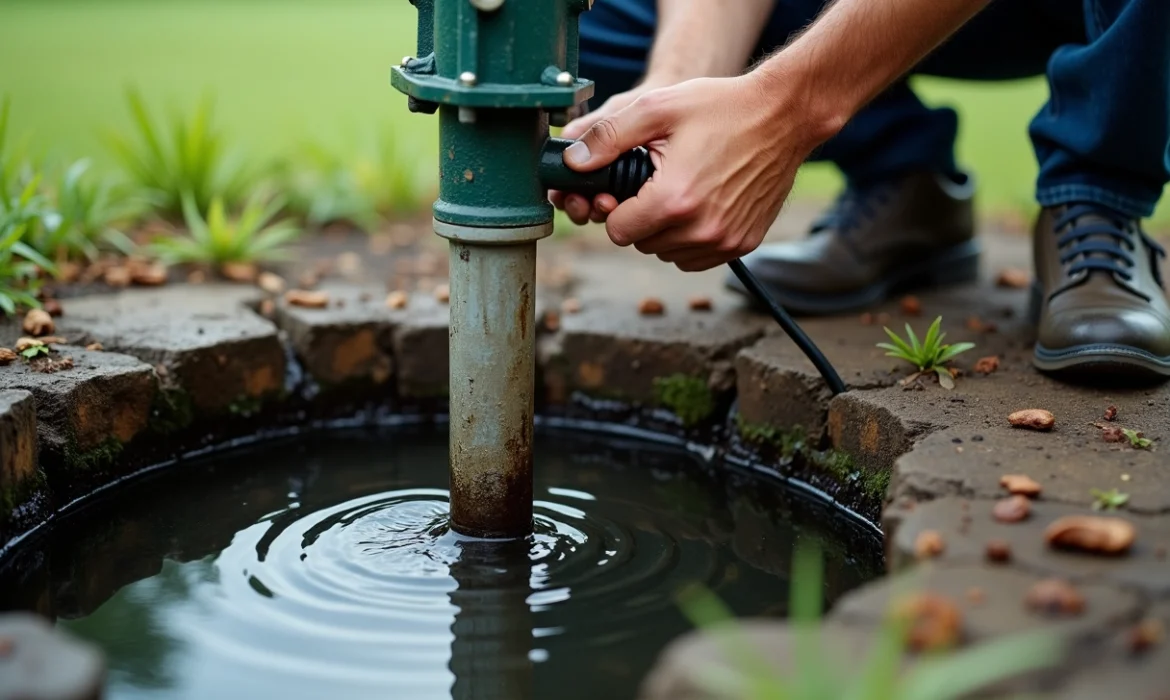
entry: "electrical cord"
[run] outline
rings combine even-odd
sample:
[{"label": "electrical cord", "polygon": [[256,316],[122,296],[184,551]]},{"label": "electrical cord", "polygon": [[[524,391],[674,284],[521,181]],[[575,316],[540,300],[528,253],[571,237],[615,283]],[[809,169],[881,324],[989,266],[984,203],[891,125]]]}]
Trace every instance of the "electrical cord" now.
[{"label": "electrical cord", "polygon": [[[634,196],[641,187],[653,175],[655,168],[646,149],[639,147],[620,155],[610,166],[588,173],[576,173],[563,166],[563,152],[573,141],[553,138],[548,140],[539,165],[542,182],[549,188],[578,193],[591,197],[602,192],[609,192],[620,202]],[[838,373],[822,352],[786,311],[767,291],[741,260],[737,259],[727,263],[731,270],[749,292],[766,309],[781,328],[814,365],[834,395],[845,392],[846,388]]]}]

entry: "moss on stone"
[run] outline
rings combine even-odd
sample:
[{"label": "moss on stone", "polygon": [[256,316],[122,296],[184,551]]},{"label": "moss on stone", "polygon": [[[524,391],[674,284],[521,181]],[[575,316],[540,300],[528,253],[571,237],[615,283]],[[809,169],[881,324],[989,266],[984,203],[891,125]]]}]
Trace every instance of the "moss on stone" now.
[{"label": "moss on stone", "polygon": [[807,434],[803,426],[797,425],[787,429],[746,421],[741,414],[736,414],[736,423],[739,434],[744,440],[758,444],[771,446],[778,450],[783,458],[790,458],[805,449]]},{"label": "moss on stone", "polygon": [[654,378],[655,397],[658,404],[673,411],[686,426],[694,426],[707,418],[715,411],[715,398],[705,379],[683,374],[676,374],[665,377]]},{"label": "moss on stone", "polygon": [[864,493],[871,498],[876,499],[880,501],[884,500],[889,487],[891,476],[891,471],[883,469],[869,472],[864,476],[861,482],[861,487]]},{"label": "moss on stone", "polygon": [[244,395],[239,395],[229,406],[229,411],[231,414],[243,417],[249,417],[259,413],[263,405],[263,399]]},{"label": "moss on stone", "polygon": [[161,435],[167,435],[189,427],[194,420],[194,405],[190,396],[184,389],[172,387],[161,389],[157,392],[150,413],[149,426],[152,431]]},{"label": "moss on stone", "polygon": [[5,485],[0,491],[0,523],[9,518],[15,509],[26,502],[38,491],[44,487],[46,480],[44,472],[37,468],[29,477],[12,484]]},{"label": "moss on stone", "polygon": [[64,459],[67,466],[83,470],[89,470],[107,467],[113,464],[125,446],[116,437],[109,436],[97,446],[89,450],[84,451],[79,449],[74,442],[70,441],[66,444],[64,451]]}]

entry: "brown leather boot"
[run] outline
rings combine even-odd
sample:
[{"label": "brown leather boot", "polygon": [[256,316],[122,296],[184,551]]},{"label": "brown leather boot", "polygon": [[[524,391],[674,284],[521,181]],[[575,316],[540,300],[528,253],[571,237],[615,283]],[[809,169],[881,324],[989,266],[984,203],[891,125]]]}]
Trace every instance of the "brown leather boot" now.
[{"label": "brown leather boot", "polygon": [[1072,373],[1087,379],[1102,373],[1122,374],[1138,378],[1170,377],[1170,307],[1167,303],[1159,265],[1166,252],[1142,232],[1139,221],[1098,205],[1078,203],[1049,208],[1042,211],[1034,231],[1034,256],[1037,283],[1033,290],[1032,311],[1039,324],[1033,364],[1042,371]]},{"label": "brown leather boot", "polygon": [[[796,314],[832,314],[864,308],[898,293],[926,287],[973,281],[977,277],[980,248],[974,237],[973,181],[964,175],[961,182],[934,173],[920,173],[860,190],[848,189],[816,224],[806,240],[765,245],[742,259],[782,306]],[[737,278],[728,277],[727,287],[747,293]]]}]

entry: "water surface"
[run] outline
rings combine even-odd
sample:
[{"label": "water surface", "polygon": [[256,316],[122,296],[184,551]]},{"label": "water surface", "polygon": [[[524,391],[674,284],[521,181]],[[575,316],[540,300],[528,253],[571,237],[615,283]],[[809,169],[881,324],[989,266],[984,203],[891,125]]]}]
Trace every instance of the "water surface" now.
[{"label": "water surface", "polygon": [[36,610],[102,647],[109,657],[109,698],[244,698],[563,699],[634,698],[638,683],[667,642],[690,628],[674,597],[681,587],[697,582],[708,586],[740,615],[783,617],[786,611],[788,566],[794,542],[811,537],[825,548],[827,601],[880,572],[876,545],[825,508],[793,497],[765,478],[716,472],[682,450],[546,433],[536,441],[536,533],[526,541],[500,543],[464,538],[446,528],[446,436],[371,432],[330,433],[189,463],[128,484],[20,549],[0,567],[3,607]]}]

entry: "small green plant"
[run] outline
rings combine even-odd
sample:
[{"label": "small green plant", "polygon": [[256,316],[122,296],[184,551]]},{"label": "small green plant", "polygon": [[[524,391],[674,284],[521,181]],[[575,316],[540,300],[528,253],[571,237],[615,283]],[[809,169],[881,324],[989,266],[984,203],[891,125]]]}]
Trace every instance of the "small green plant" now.
[{"label": "small green plant", "polygon": [[88,174],[91,161],[84,159],[71,164],[59,179],[56,191],[56,209],[59,219],[46,246],[36,245],[37,249],[58,259],[75,258],[97,259],[104,250],[130,255],[136,251],[135,243],[118,227],[141,214],[144,202],[116,185],[113,181]]},{"label": "small green plant", "polygon": [[1129,441],[1132,447],[1139,449],[1147,449],[1154,443],[1150,438],[1145,438],[1140,431],[1123,428],[1121,430],[1124,435]]},{"label": "small green plant", "polygon": [[302,231],[288,222],[271,223],[284,205],[279,198],[266,199],[258,194],[250,198],[239,217],[231,220],[227,214],[224,200],[217,196],[212,198],[206,219],[201,215],[192,196],[184,195],[183,200],[183,212],[189,235],[158,238],[148,249],[164,263],[201,263],[219,265],[226,263],[250,263],[287,258],[287,244],[298,236]]},{"label": "small green plant", "polygon": [[1062,657],[1063,649],[1060,638],[1046,631],[1019,634],[984,643],[965,650],[923,654],[914,665],[906,669],[908,622],[902,615],[889,615],[878,631],[868,656],[845,668],[838,650],[827,649],[819,637],[823,589],[820,551],[806,545],[798,548],[793,562],[789,604],[790,624],[795,631],[794,659],[783,675],[768,664],[737,630],[730,610],[718,598],[702,587],[686,588],[679,599],[684,612],[694,623],[723,643],[726,665],[715,660],[696,677],[710,697],[726,700],[948,700],[961,698],[1016,675],[1053,665]]},{"label": "small green plant", "polygon": [[209,97],[202,99],[189,119],[176,114],[171,117],[163,130],[157,130],[137,90],[128,90],[127,95],[128,106],[133,120],[134,136],[112,134],[109,138],[110,145],[131,179],[146,195],[162,215],[176,220],[183,212],[183,197],[188,194],[201,212],[207,211],[214,196],[219,195],[232,207],[243,199],[245,174],[238,165],[228,160],[224,136],[212,125],[212,103]]},{"label": "small green plant", "polygon": [[941,315],[932,322],[921,344],[908,322],[905,326],[908,342],[904,340],[888,328],[882,328],[893,343],[878,343],[877,347],[887,350],[886,356],[903,360],[917,367],[918,371],[905,381],[912,381],[921,375],[934,372],[938,375],[940,385],[949,389],[954,387],[953,375],[944,365],[961,353],[969,351],[976,346],[972,343],[966,342],[949,345],[942,342],[947,333],[940,333]]},{"label": "small green plant", "polygon": [[26,223],[0,222],[0,311],[8,315],[14,315],[19,307],[39,308],[40,304],[35,296],[40,284],[39,273],[42,269],[49,272],[54,272],[54,265],[21,240],[25,232]]},{"label": "small green plant", "polygon": [[1105,491],[1093,488],[1090,492],[1094,499],[1092,506],[1093,510],[1114,510],[1126,504],[1130,498],[1129,494],[1121,492],[1115,488]]},{"label": "small green plant", "polygon": [[675,374],[667,377],[658,377],[654,379],[654,391],[657,402],[675,413],[686,427],[692,426],[706,419],[715,410],[715,399],[705,379],[683,374]]},{"label": "small green plant", "polygon": [[40,355],[50,355],[50,348],[45,345],[34,345],[25,349],[19,354],[28,361]]}]

